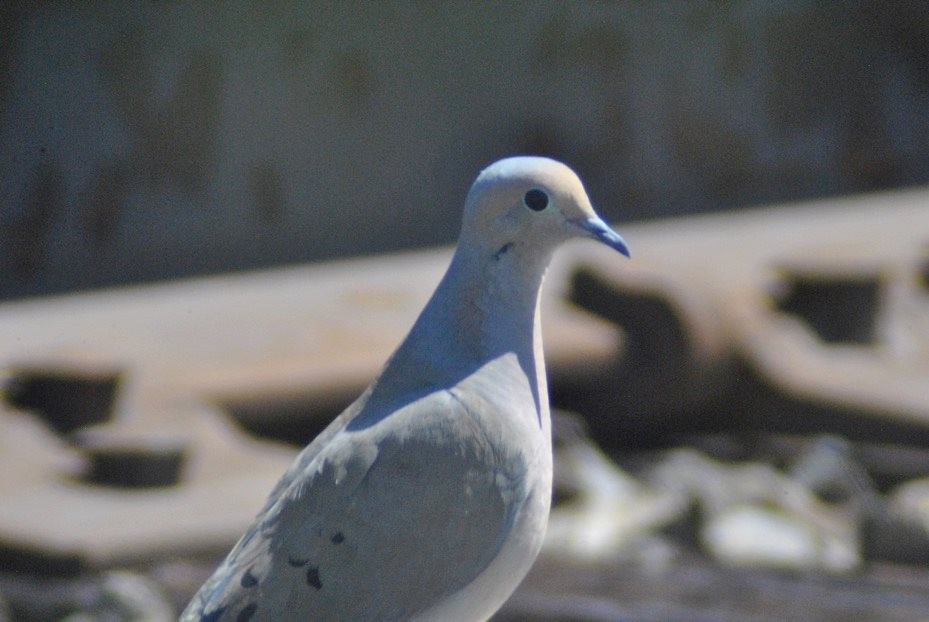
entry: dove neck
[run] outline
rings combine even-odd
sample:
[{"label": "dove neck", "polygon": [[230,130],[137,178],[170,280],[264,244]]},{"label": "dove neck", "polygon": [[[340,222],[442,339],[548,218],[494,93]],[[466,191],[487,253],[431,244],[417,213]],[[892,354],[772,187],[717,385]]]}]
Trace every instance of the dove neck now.
[{"label": "dove neck", "polygon": [[535,342],[539,340],[539,296],[549,257],[513,243],[504,250],[484,253],[458,249],[447,272],[423,313],[429,316],[429,326],[441,327],[448,348],[481,362],[508,352],[513,352],[521,357],[534,355]]},{"label": "dove neck", "polygon": [[[508,384],[515,390],[526,390],[535,404],[535,413],[540,422],[547,421],[548,399],[539,322],[539,295],[549,256],[539,256],[537,249],[522,249],[513,244],[504,254],[496,254],[492,251],[483,256],[478,253],[458,250],[441,282],[408,335],[386,366],[380,379],[401,394],[412,394],[432,388],[453,386],[487,364],[494,363],[495,375],[501,383]],[[410,369],[417,369],[416,379],[407,376]]]},{"label": "dove neck", "polygon": [[[532,420],[547,436],[550,432],[550,419],[539,315],[539,295],[550,255],[541,257],[536,250],[524,258],[514,244],[505,256],[489,254],[486,259],[472,253],[457,251],[444,277],[407,336],[388,361],[381,373],[361,399],[362,411],[354,421],[367,421],[363,413],[369,411],[378,417],[433,391],[465,386],[489,402],[507,405],[533,403],[534,409],[515,408],[516,413],[531,413]],[[482,369],[487,372],[476,379]]]},{"label": "dove neck", "polygon": [[[521,249],[514,243],[504,254],[489,252],[485,258],[478,253],[457,251],[447,272],[406,338],[393,355],[372,387],[367,401],[372,403],[391,402],[433,390],[455,386],[480,369],[492,363],[496,380],[515,394],[526,390],[525,395],[534,402],[534,418],[544,430],[548,428],[548,398],[539,317],[539,294],[550,255],[541,255],[536,248]],[[383,393],[381,387],[390,387],[389,394]]]}]

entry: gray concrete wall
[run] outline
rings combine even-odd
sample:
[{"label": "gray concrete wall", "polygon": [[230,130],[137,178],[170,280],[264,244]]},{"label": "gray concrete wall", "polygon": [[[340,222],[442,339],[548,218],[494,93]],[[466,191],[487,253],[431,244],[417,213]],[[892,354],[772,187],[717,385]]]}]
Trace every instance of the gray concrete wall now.
[{"label": "gray concrete wall", "polygon": [[840,3],[747,1],[689,2],[381,2],[3,3],[0,12],[0,299],[51,292],[445,243],[455,239],[463,194],[478,168],[502,155],[529,152],[558,156],[579,170],[604,215],[619,221],[928,182],[929,171],[929,4],[875,0]]}]

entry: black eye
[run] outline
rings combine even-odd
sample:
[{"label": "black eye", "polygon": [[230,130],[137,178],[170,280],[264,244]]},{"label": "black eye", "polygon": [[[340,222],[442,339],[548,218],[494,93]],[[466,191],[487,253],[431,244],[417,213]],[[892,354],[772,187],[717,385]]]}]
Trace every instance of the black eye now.
[{"label": "black eye", "polygon": [[548,206],[549,198],[545,191],[538,189],[530,189],[524,196],[524,204],[530,209],[534,211],[542,211]]}]

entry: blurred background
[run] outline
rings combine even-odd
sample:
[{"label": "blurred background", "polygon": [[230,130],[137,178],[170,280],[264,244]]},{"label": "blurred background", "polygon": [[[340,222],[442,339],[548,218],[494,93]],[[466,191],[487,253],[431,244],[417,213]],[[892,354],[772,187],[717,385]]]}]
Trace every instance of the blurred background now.
[{"label": "blurred background", "polygon": [[538,153],[560,158],[579,170],[601,212],[618,222],[919,184],[929,178],[929,12],[923,2],[855,2],[687,2],[327,3],[270,2],[66,3],[5,2],[0,9],[0,228],[0,296],[8,298],[449,243],[457,233],[462,197],[478,169],[505,154]]},{"label": "blurred background", "polygon": [[419,2],[2,2],[0,8],[0,620],[172,620],[239,536],[295,453],[366,386],[412,322],[446,267],[466,191],[480,168],[505,155],[532,153],[559,158],[578,171],[601,215],[615,223],[633,250],[629,263],[580,244],[560,251],[549,273],[543,305],[556,446],[556,487],[548,538],[539,562],[496,620],[915,620],[929,612],[929,4],[917,1]]}]

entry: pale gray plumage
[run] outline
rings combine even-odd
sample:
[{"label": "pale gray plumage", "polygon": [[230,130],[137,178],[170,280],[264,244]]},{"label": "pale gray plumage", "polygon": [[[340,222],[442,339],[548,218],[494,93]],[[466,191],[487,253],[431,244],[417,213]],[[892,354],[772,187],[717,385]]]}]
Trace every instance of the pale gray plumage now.
[{"label": "pale gray plumage", "polygon": [[551,498],[552,457],[549,409],[538,312],[539,290],[552,253],[561,242],[577,236],[592,237],[628,255],[624,241],[595,215],[579,178],[565,165],[547,158],[519,157],[501,160],[482,171],[467,196],[461,234],[451,266],[412,329],[373,384],[301,453],[272,492],[255,522],[182,614],[182,620],[484,620],[500,607],[526,574],[541,546]]}]

